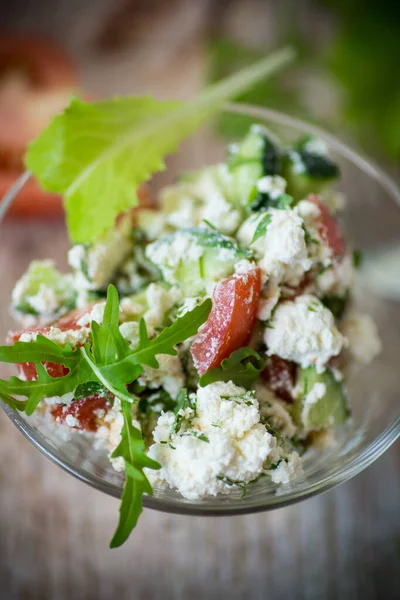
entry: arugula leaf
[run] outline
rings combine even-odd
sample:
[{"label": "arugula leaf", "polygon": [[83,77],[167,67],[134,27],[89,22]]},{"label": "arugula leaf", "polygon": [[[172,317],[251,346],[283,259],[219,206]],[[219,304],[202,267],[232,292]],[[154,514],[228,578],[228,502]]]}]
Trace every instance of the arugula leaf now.
[{"label": "arugula leaf", "polygon": [[76,365],[79,360],[78,351],[72,350],[70,345],[67,345],[63,348],[54,342],[39,334],[34,342],[23,342],[17,341],[11,346],[0,346],[0,362],[12,363],[39,362],[45,361],[63,365],[67,367],[72,367]]},{"label": "arugula leaf", "polygon": [[205,121],[221,110],[226,102],[285,66],[294,57],[291,48],[278,51],[220,82],[209,87],[191,102],[159,102],[149,97],[118,98],[91,104],[85,103],[75,98],[63,114],[54,118],[50,125],[29,146],[25,159],[26,165],[46,190],[64,194],[68,228],[71,240],[77,243],[92,242],[113,226],[116,215],[137,204],[136,188],[154,173],[165,168],[164,155],[176,150],[180,142],[193,132]]},{"label": "arugula leaf", "polygon": [[6,392],[7,388],[1,380],[0,382],[0,398],[6,405],[15,410],[24,411],[26,407],[27,401],[23,401],[15,399]]},{"label": "arugula leaf", "polygon": [[[162,354],[176,355],[174,346],[195,335],[210,313],[212,302],[208,299],[175,321],[172,325],[166,328],[154,339],[149,340],[144,319],[140,323],[140,340],[138,346],[132,350],[119,331],[119,299],[117,289],[110,284],[107,293],[107,300],[102,324],[91,322],[91,342],[73,350],[69,345],[63,348],[39,334],[33,342],[17,342],[12,346],[0,346],[0,360],[13,363],[34,362],[37,372],[37,380],[25,381],[13,376],[8,381],[0,380],[0,399],[13,409],[24,411],[30,416],[42,398],[62,395],[74,391],[76,399],[101,391],[107,390],[120,399],[124,418],[121,441],[112,456],[124,458],[126,477],[120,510],[120,521],[111,543],[112,548],[119,546],[126,540],[135,526],[142,509],[142,497],[144,493],[151,494],[152,488],[143,471],[144,467],[154,469],[161,468],[158,463],[147,457],[141,432],[132,425],[131,406],[135,399],[127,390],[127,385],[135,381],[143,371],[142,364],[155,368],[159,366],[155,355]],[[59,378],[51,377],[42,363],[52,362],[66,366],[69,370],[68,374]],[[26,401],[16,400],[13,395],[27,397]]]},{"label": "arugula leaf", "polygon": [[141,432],[133,426],[132,422],[131,403],[122,401],[122,411],[124,418],[124,424],[121,433],[121,441],[112,454],[112,458],[122,457],[125,462],[125,469],[126,479],[120,507],[120,516],[118,525],[110,544],[110,548],[115,548],[121,546],[128,538],[134,528],[143,509],[142,502],[142,497],[144,493],[151,494],[153,493],[152,487],[144,473],[143,468],[157,469],[162,468],[160,464],[148,457],[145,453],[145,445],[143,441]]},{"label": "arugula leaf", "polygon": [[199,382],[200,386],[204,387],[216,381],[231,381],[237,385],[246,389],[250,389],[263,370],[265,365],[265,361],[261,357],[256,351],[249,347],[243,347],[233,352],[230,356],[222,361],[220,366],[208,371],[201,376]]},{"label": "arugula leaf", "polygon": [[153,368],[158,368],[159,364],[155,357],[160,354],[176,355],[175,345],[180,343],[196,334],[199,328],[206,320],[212,308],[212,303],[211,299],[206,299],[202,304],[197,306],[180,317],[171,325],[163,330],[156,338],[149,340],[144,319],[140,319],[139,330],[140,340],[138,345],[133,352],[133,356],[138,363],[149,366]]},{"label": "arugula leaf", "polygon": [[[9,399],[14,395],[26,397],[28,401],[24,402],[14,400],[15,406],[18,410],[25,410],[27,415],[31,415],[34,411],[41,400],[46,397],[59,396],[72,392],[80,385],[93,376],[90,370],[84,362],[79,359],[79,350],[77,350],[76,355],[78,359],[74,367],[70,369],[69,373],[63,377],[58,378],[54,378],[49,375],[41,362],[35,362],[37,373],[37,379],[30,381],[22,380],[15,376],[13,376],[7,381],[0,379],[0,392],[5,399],[8,394]],[[37,342],[27,342],[24,344],[34,346]],[[42,360],[49,363],[45,354]],[[4,399],[5,402],[10,406],[10,400]],[[10,360],[6,362],[20,362],[17,360]],[[58,364],[63,364],[59,357]],[[1,351],[8,347],[0,347]],[[8,349],[12,350],[13,346]]]},{"label": "arugula leaf", "polygon": [[[32,414],[42,398],[63,395],[74,391],[84,384],[101,385],[119,399],[132,403],[135,398],[129,394],[126,386],[136,380],[142,373],[144,364],[158,369],[157,354],[176,355],[175,345],[196,334],[199,328],[207,318],[213,304],[209,298],[200,305],[176,320],[172,325],[164,329],[156,338],[149,340],[144,319],[140,324],[140,341],[137,347],[132,350],[119,331],[119,301],[117,289],[111,284],[108,289],[106,306],[102,326],[93,321],[91,325],[92,343],[72,350],[69,344],[63,348],[39,334],[34,342],[17,342],[11,346],[0,346],[0,361],[13,363],[34,362],[38,376],[36,380],[25,381],[13,376],[7,381],[0,379],[0,391],[8,405],[25,410],[28,415]],[[54,363],[63,365],[70,370],[64,377],[54,378],[49,375],[42,363]],[[14,394],[28,398],[26,404],[19,404],[11,399]]]},{"label": "arugula leaf", "polygon": [[252,239],[251,244],[252,244],[264,235],[265,235],[267,228],[271,221],[272,217],[271,213],[266,213],[263,217],[258,224]]}]

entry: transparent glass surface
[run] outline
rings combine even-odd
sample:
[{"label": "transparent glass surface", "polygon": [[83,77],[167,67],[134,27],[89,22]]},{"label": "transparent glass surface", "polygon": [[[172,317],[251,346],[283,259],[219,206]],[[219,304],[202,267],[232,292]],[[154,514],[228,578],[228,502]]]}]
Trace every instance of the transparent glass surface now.
[{"label": "transparent glass surface", "polygon": [[[304,476],[291,485],[277,487],[265,477],[249,487],[245,497],[235,491],[228,496],[209,497],[198,501],[187,501],[174,491],[155,489],[153,497],[144,497],[145,506],[159,510],[180,513],[219,515],[252,512],[281,507],[323,492],[351,478],[377,459],[398,437],[400,429],[399,407],[400,305],[380,298],[370,290],[365,282],[357,281],[355,293],[356,310],[368,312],[377,322],[383,345],[383,352],[369,367],[353,367],[348,376],[347,387],[353,414],[351,422],[336,431],[337,445],[325,451],[309,450],[304,457]],[[242,105],[230,105],[225,112],[238,122],[246,115],[263,124],[289,142],[304,133],[316,133],[328,143],[331,155],[341,166],[342,180],[338,188],[347,195],[347,207],[342,217],[343,229],[354,248],[367,251],[400,240],[400,194],[394,183],[371,162],[361,157],[335,138],[310,125],[276,112]],[[25,417],[3,405],[4,410],[14,425],[47,457],[74,476],[99,490],[116,497],[121,495],[124,477],[112,469],[105,452],[94,449],[90,436],[76,432],[62,434],[63,429],[48,422],[39,416]],[[6,283],[0,290],[0,333],[4,337],[6,330],[15,326],[8,315],[8,304],[12,286],[33,258],[55,258],[61,267],[65,267],[65,254],[68,244],[64,226],[53,223],[14,223],[6,219],[0,226],[0,236],[3,254],[5,248],[8,262],[1,267],[7,271]],[[155,191],[167,183],[172,182],[181,170],[197,168],[223,158],[227,140],[220,140],[210,124],[182,145],[179,153],[168,158],[166,171],[153,178],[151,185]],[[7,206],[18,191],[17,186],[0,206],[0,217],[5,215]],[[0,364],[2,378],[10,373],[9,369]]]}]

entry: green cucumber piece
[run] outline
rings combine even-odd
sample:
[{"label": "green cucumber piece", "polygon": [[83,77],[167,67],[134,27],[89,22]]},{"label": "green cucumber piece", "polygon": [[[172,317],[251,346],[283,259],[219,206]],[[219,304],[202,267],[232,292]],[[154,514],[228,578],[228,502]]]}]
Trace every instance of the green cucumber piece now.
[{"label": "green cucumber piece", "polygon": [[259,125],[253,125],[247,135],[241,143],[233,145],[230,149],[228,160],[228,165],[232,178],[232,194],[233,202],[236,206],[253,209],[252,205],[259,205],[262,200],[264,195],[259,193],[257,189],[257,181],[263,177],[269,175],[276,175],[281,173],[282,167],[282,152],[276,140],[268,133],[266,129]]},{"label": "green cucumber piece", "polygon": [[[328,369],[319,374],[314,366],[303,369],[299,369],[297,377],[296,388],[301,391],[294,403],[292,414],[294,421],[300,426],[307,430],[317,430],[345,423],[350,415],[347,398],[341,382],[337,381],[334,377],[332,372]],[[326,389],[324,395],[314,403],[307,406],[306,401],[306,397],[312,390],[315,384],[324,384]]]},{"label": "green cucumber piece", "polygon": [[[177,231],[162,238],[148,247],[148,256],[161,271],[166,281],[172,284],[178,284],[184,291],[186,295],[192,297],[204,293],[208,284],[229,276],[234,272],[235,265],[239,259],[250,258],[250,253],[242,249],[231,239],[217,232],[199,228],[188,228]],[[182,238],[189,245],[198,249],[197,256],[194,260],[185,254],[181,256],[175,265],[171,266],[169,259],[170,253],[176,251],[172,245]]]}]

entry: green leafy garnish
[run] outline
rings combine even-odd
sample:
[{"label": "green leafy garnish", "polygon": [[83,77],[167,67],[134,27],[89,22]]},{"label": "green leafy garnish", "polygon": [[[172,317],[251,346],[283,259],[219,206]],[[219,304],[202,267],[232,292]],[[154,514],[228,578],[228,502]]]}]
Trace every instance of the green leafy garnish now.
[{"label": "green leafy garnish", "polygon": [[217,367],[208,371],[202,375],[199,381],[200,386],[204,387],[216,381],[231,381],[237,385],[245,388],[250,389],[263,370],[265,365],[265,361],[261,357],[256,351],[249,347],[243,347],[231,353],[230,357],[223,360],[220,367]]},{"label": "green leafy garnish", "polygon": [[271,221],[272,217],[271,213],[266,213],[262,218],[258,224],[252,239],[251,244],[255,243],[258,239],[265,235],[267,228]]},{"label": "green leafy garnish", "polygon": [[[12,363],[34,362],[37,372],[37,380],[26,381],[14,376],[7,381],[0,379],[0,397],[9,407],[32,414],[41,400],[46,397],[60,396],[73,391],[77,400],[92,394],[110,392],[120,400],[124,417],[124,424],[121,434],[121,441],[112,456],[124,458],[126,470],[126,478],[120,511],[120,520],[111,544],[113,548],[122,544],[132,531],[142,510],[142,493],[152,494],[152,488],[143,472],[144,467],[156,469],[161,466],[146,456],[141,432],[132,425],[131,405],[137,399],[127,390],[127,385],[133,383],[142,373],[144,365],[158,368],[157,354],[176,355],[174,346],[195,335],[208,316],[213,302],[209,299],[177,319],[154,339],[149,339],[144,319],[140,323],[140,338],[137,347],[132,349],[119,331],[119,299],[116,287],[109,285],[102,325],[94,321],[91,325],[91,343],[87,342],[84,347],[73,349],[68,345],[63,348],[39,334],[34,342],[17,342],[12,346],[0,346],[0,361]],[[64,377],[54,378],[49,375],[43,363],[63,364],[69,371]],[[26,401],[15,399],[13,395],[25,397]]]},{"label": "green leafy garnish", "polygon": [[125,469],[126,479],[120,507],[120,516],[118,525],[110,544],[110,548],[115,548],[120,546],[125,542],[136,525],[138,519],[142,511],[142,497],[144,493],[152,495],[153,490],[146,476],[143,471],[143,468],[158,469],[162,467],[159,463],[149,458],[145,453],[145,445],[143,441],[141,432],[132,424],[131,404],[123,400],[122,405],[122,410],[124,418],[124,424],[121,433],[121,441],[112,454],[112,458],[123,457],[125,464]]},{"label": "green leafy garnish", "polygon": [[177,149],[180,142],[193,132],[205,121],[222,109],[226,102],[286,65],[294,57],[290,48],[278,51],[220,82],[209,87],[191,102],[157,101],[149,97],[120,98],[88,104],[75,98],[63,114],[55,117],[49,126],[30,145],[24,161],[44,189],[64,195],[68,228],[71,240],[76,243],[92,242],[113,226],[118,214],[137,204],[136,188],[154,173],[165,168],[164,157]]},{"label": "green leafy garnish", "polygon": [[[16,395],[26,397],[25,412],[29,415],[33,413],[41,399],[45,397],[60,396],[74,391],[84,384],[101,386],[120,399],[131,403],[134,399],[125,387],[141,376],[144,364],[157,369],[158,363],[155,355],[162,354],[176,355],[175,345],[196,334],[200,326],[206,321],[213,302],[209,299],[175,320],[173,324],[165,329],[155,338],[149,340],[144,319],[140,323],[140,340],[136,348],[132,349],[119,331],[119,301],[117,289],[111,284],[108,289],[106,306],[102,326],[93,320],[91,327],[92,344],[88,343],[83,347],[72,349],[69,344],[63,348],[40,334],[34,342],[17,342],[11,346],[0,346],[0,362],[17,363],[31,362],[35,364],[38,375],[37,380],[25,381],[13,376],[7,381],[0,379],[0,393],[10,396]],[[48,374],[42,363],[54,363],[63,365],[70,370],[64,377],[54,378]]]}]

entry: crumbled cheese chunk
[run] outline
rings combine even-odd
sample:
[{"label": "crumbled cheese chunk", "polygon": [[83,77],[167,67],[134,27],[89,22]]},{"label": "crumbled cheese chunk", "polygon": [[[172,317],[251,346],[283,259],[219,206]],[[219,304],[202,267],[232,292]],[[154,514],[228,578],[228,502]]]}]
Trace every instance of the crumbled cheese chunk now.
[{"label": "crumbled cheese chunk", "polygon": [[270,280],[267,286],[263,290],[259,305],[257,316],[259,320],[263,321],[267,321],[271,316],[273,310],[277,304],[279,300],[281,292],[280,288],[274,280]]},{"label": "crumbled cheese chunk", "polygon": [[297,433],[297,427],[294,423],[288,409],[288,404],[280,399],[269,389],[263,383],[256,383],[255,391],[260,405],[260,412],[263,417],[267,419],[268,423],[275,429],[279,431],[282,435],[288,438],[292,438]]},{"label": "crumbled cheese chunk", "polygon": [[348,346],[351,353],[358,362],[365,365],[370,363],[382,350],[382,346],[377,327],[372,318],[366,314],[356,313],[346,318],[342,325],[342,331],[348,341]]},{"label": "crumbled cheese chunk", "polygon": [[67,414],[65,418],[65,424],[70,427],[79,427],[80,425],[80,423],[78,419],[74,416],[70,414]]},{"label": "crumbled cheese chunk", "polygon": [[302,465],[300,455],[296,452],[292,452],[287,459],[281,460],[276,468],[267,472],[270,474],[270,475],[273,482],[277,484],[288,484],[296,478],[302,473]]},{"label": "crumbled cheese chunk", "polygon": [[[49,330],[50,331],[40,332],[39,333],[48,339],[62,346],[69,344],[74,347],[84,345],[89,337],[90,331],[89,327],[83,327],[79,329],[74,329],[63,331],[56,327],[51,326]],[[37,338],[38,332],[25,332],[20,336],[20,341],[25,342],[35,341]]]},{"label": "crumbled cheese chunk", "polygon": [[43,401],[46,405],[51,406],[59,404],[68,405],[74,400],[74,392],[70,392],[60,396],[56,396],[45,398],[44,397]]},{"label": "crumbled cheese chunk", "polygon": [[340,262],[336,262],[329,268],[322,273],[317,278],[317,288],[319,292],[324,295],[333,295],[341,297],[345,296],[352,285],[354,280],[354,270],[352,257],[350,255],[346,255]]},{"label": "crumbled cheese chunk", "polygon": [[83,315],[78,319],[77,324],[81,327],[85,327],[90,326],[91,322],[94,321],[101,325],[103,321],[104,315],[105,306],[105,302],[97,302],[91,310]]},{"label": "crumbled cheese chunk", "polygon": [[285,191],[287,183],[285,179],[278,175],[273,176],[265,176],[258,180],[257,185],[257,190],[262,193],[268,194],[269,197],[273,200],[279,198]]},{"label": "crumbled cheese chunk", "polygon": [[328,145],[325,140],[318,138],[312,138],[304,144],[304,149],[309,153],[314,155],[327,156],[328,154]]},{"label": "crumbled cheese chunk", "polygon": [[[27,271],[17,282],[12,293],[11,311],[14,317],[26,327],[37,324],[45,325],[52,322],[58,316],[66,312],[74,302],[76,294],[73,288],[73,277],[69,274],[62,274],[57,271],[52,260],[32,261]],[[28,314],[32,311],[36,314]]]},{"label": "crumbled cheese chunk", "polygon": [[146,296],[148,307],[149,307],[144,316],[146,324],[154,328],[157,328],[162,326],[168,311],[175,305],[181,301],[182,297],[182,292],[176,287],[172,287],[168,289],[159,284],[151,283],[146,290]]},{"label": "crumbled cheese chunk", "polygon": [[[122,323],[119,327],[120,332],[124,339],[128,341],[131,346],[134,347],[139,343],[139,323],[135,321],[129,321]],[[149,335],[149,330],[148,333]]]},{"label": "crumbled cheese chunk", "polygon": [[149,388],[154,389],[162,387],[169,393],[172,398],[175,398],[179,392],[185,385],[184,375],[180,361],[178,356],[162,355],[158,355],[157,358],[159,364],[159,368],[155,369],[144,365],[142,374],[138,380],[139,384],[144,385]]},{"label": "crumbled cheese chunk", "polygon": [[316,204],[307,200],[303,200],[298,203],[294,209],[301,218],[308,233],[309,240],[308,245],[308,253],[314,263],[319,263],[325,266],[331,263],[333,256],[332,250],[321,234],[321,212]]},{"label": "crumbled cheese chunk", "polygon": [[190,262],[198,260],[202,255],[205,249],[198,245],[195,237],[185,232],[184,234],[177,233],[169,242],[161,244],[157,242],[149,244],[146,248],[146,256],[161,269],[164,276],[167,281],[171,281],[171,271],[175,270],[181,262]]},{"label": "crumbled cheese chunk", "polygon": [[56,313],[59,308],[60,300],[55,290],[49,287],[44,284],[40,284],[39,290],[37,294],[28,298],[30,306],[40,314],[52,314]]},{"label": "crumbled cheese chunk", "polygon": [[105,234],[101,240],[89,246],[80,245],[76,245],[71,248],[68,253],[68,261],[71,267],[77,271],[81,276],[79,277],[80,287],[84,286],[87,289],[100,289],[105,287],[110,281],[113,275],[118,267],[133,249],[133,243],[131,234],[132,228],[131,219],[127,215],[116,228],[111,229]]},{"label": "crumbled cheese chunk", "polygon": [[163,190],[161,197],[161,205],[167,212],[167,223],[178,229],[184,227],[203,226],[204,219],[208,221],[223,233],[228,235],[235,232],[240,223],[241,217],[240,212],[234,208],[225,197],[224,188],[230,184],[230,173],[225,164],[220,164],[204,170],[195,181],[183,181]]},{"label": "crumbled cheese chunk", "polygon": [[288,150],[287,154],[290,159],[293,173],[298,174],[302,174],[306,172],[306,167],[300,155],[297,151],[292,150]]},{"label": "crumbled cheese chunk", "polygon": [[344,338],[336,327],[333,315],[315,296],[309,295],[298,296],[294,301],[286,301],[277,306],[271,321],[271,327],[265,329],[264,338],[268,348],[268,355],[276,354],[283,358],[297,363],[304,367],[315,365],[318,370],[322,370],[331,357],[339,354],[343,346]]},{"label": "crumbled cheese chunk", "polygon": [[238,232],[238,238],[242,245],[249,246],[254,250],[259,265],[265,274],[274,278],[279,282],[283,281],[294,284],[299,281],[304,273],[312,267],[312,261],[308,256],[302,220],[295,210],[288,210],[270,209],[271,220],[266,229],[266,233],[252,244],[252,240],[258,225],[266,213],[256,214],[245,221]]},{"label": "crumbled cheese chunk", "polygon": [[149,455],[163,466],[160,471],[149,471],[148,475],[154,486],[169,486],[178,490],[185,498],[192,499],[229,492],[231,487],[226,481],[233,481],[245,484],[256,478],[262,471],[266,459],[276,453],[276,440],[259,422],[258,402],[252,394],[230,382],[216,382],[198,391],[196,416],[189,421],[185,427],[176,434],[170,431],[175,418],[172,412],[163,414],[159,417],[154,433],[154,442],[149,451]]}]

